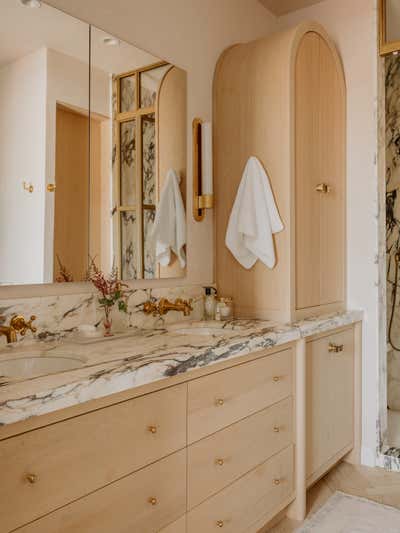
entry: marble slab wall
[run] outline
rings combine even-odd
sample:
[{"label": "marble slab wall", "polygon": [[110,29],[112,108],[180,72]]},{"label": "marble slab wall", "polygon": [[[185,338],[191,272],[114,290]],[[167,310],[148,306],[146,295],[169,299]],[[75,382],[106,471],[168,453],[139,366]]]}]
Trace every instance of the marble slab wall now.
[{"label": "marble slab wall", "polygon": [[[6,324],[14,314],[22,314],[27,318],[34,314],[37,318],[35,324],[38,330],[34,336],[29,332],[21,342],[27,343],[36,340],[53,340],[61,338],[74,331],[78,325],[86,324],[100,326],[103,318],[103,312],[98,303],[97,295],[93,293],[71,295],[51,296],[22,299],[0,300],[0,315],[4,316]],[[115,309],[112,314],[113,326],[114,331],[122,332],[132,328],[148,328],[161,327],[165,324],[185,320],[202,320],[204,308],[203,300],[204,288],[197,286],[150,289],[133,289],[128,292],[128,310],[126,314]],[[163,297],[173,301],[177,298],[192,299],[193,310],[189,317],[184,317],[182,313],[172,311],[163,317],[155,317],[143,314],[143,304],[148,300],[157,300]]]},{"label": "marble slab wall", "polygon": [[[400,57],[391,55],[385,61],[386,122],[386,238],[386,283],[387,321],[388,337],[394,345],[400,349],[400,285],[397,281],[397,296],[395,292],[396,273],[400,266],[396,261],[396,254],[400,252]],[[400,409],[400,353],[389,347],[387,363],[388,379],[388,406],[394,409]]]}]

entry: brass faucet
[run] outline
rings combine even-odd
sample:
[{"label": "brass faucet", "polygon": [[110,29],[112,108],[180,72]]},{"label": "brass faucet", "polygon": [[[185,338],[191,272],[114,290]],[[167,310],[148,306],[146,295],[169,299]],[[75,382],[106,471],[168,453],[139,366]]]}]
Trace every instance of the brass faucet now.
[{"label": "brass faucet", "polygon": [[[11,319],[9,326],[0,326],[0,336],[3,335],[6,337],[7,343],[13,343],[17,341],[17,332],[24,336],[28,330],[32,331],[33,333],[37,331],[37,328],[32,325],[32,321],[36,320],[36,316],[32,315],[28,323],[22,315],[14,315]],[[0,320],[4,320],[4,317],[0,316]]]},{"label": "brass faucet", "polygon": [[153,314],[153,316],[161,315],[160,316],[167,314],[170,310],[183,312],[184,316],[189,316],[191,311],[193,311],[192,300],[188,300],[176,299],[174,303],[163,297],[158,303],[150,301],[146,301],[143,307],[144,314]]}]

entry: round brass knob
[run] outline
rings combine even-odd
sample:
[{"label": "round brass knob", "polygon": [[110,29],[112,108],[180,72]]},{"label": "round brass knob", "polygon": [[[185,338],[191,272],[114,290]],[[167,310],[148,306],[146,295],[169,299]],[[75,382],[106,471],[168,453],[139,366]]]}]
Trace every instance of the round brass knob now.
[{"label": "round brass knob", "polygon": [[278,486],[279,485],[281,484],[281,480],[279,479],[274,479],[273,481],[274,485]]},{"label": "round brass knob", "polygon": [[216,401],[216,405],[219,406],[223,406],[224,404],[224,400],[222,399],[217,399]]},{"label": "round brass knob", "polygon": [[223,466],[224,464],[224,460],[221,458],[220,458],[216,460],[216,464],[220,466]]},{"label": "round brass knob", "polygon": [[279,433],[280,431],[280,427],[278,426],[274,426],[273,430],[275,433]]},{"label": "round brass knob", "polygon": [[216,525],[220,528],[222,528],[224,526],[224,522],[220,520],[218,521],[217,521]]},{"label": "round brass knob", "polygon": [[281,378],[279,376],[275,376],[274,375],[273,380],[275,383],[279,382]]},{"label": "round brass knob", "polygon": [[49,183],[47,186],[47,191],[50,192],[55,192],[56,190],[56,185],[52,183]]},{"label": "round brass knob", "polygon": [[152,498],[148,498],[150,499],[148,500],[151,505],[154,506],[158,504],[156,503],[158,503],[156,498],[154,497],[150,497]]},{"label": "round brass knob", "polygon": [[26,479],[29,483],[34,484],[38,481],[38,476],[35,474],[27,474],[26,477]]},{"label": "round brass knob", "polygon": [[149,426],[149,428],[148,429],[150,433],[155,434],[157,433],[157,427],[155,426]]}]

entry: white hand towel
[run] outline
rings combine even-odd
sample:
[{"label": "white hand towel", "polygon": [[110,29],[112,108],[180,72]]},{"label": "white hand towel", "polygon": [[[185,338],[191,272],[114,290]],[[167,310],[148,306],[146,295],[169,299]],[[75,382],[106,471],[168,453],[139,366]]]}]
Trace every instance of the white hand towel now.
[{"label": "white hand towel", "polygon": [[262,165],[256,157],[250,157],[246,165],[232,210],[228,225],[225,244],[240,264],[246,269],[250,269],[259,258],[267,267],[272,269],[276,262],[273,235],[283,230],[283,225],[277,209],[271,188],[269,179]]},{"label": "white hand towel", "polygon": [[186,257],[184,247],[186,243],[186,217],[185,210],[179,185],[180,180],[174,170],[170,169],[167,174],[160,196],[160,200],[157,207],[155,220],[152,232],[152,237],[155,242],[156,248],[156,262],[158,262],[163,266],[169,265],[171,260],[171,251],[178,257],[181,267],[184,268],[186,264]]}]

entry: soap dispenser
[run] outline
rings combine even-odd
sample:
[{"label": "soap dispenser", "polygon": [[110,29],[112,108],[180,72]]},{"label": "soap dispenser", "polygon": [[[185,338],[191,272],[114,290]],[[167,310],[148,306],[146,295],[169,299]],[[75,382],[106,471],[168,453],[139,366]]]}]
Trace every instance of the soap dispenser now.
[{"label": "soap dispenser", "polygon": [[214,320],[215,318],[216,302],[216,296],[217,292],[215,288],[213,287],[205,287],[205,295],[204,316],[205,320]]}]

